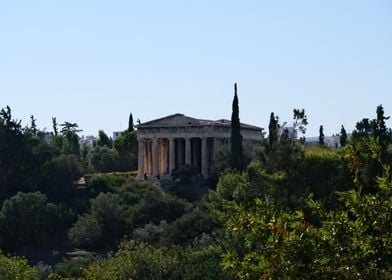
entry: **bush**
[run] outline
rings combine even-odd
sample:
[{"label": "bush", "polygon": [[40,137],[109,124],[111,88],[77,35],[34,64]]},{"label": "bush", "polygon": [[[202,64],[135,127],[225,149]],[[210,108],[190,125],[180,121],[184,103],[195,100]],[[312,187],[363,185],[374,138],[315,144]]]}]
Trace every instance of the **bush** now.
[{"label": "bush", "polygon": [[141,202],[136,205],[130,210],[131,212],[132,226],[137,227],[151,222],[157,225],[160,221],[165,220],[169,223],[175,220],[184,214],[188,204],[184,201],[173,196],[169,195],[163,195],[160,193],[152,195],[142,198]]},{"label": "bush", "polygon": [[85,280],[128,279],[183,279],[187,280],[198,279],[227,279],[227,277],[221,269],[219,264],[220,252],[219,248],[212,246],[207,249],[197,249],[189,247],[170,246],[170,247],[163,246],[158,248],[141,243],[139,244],[133,241],[122,244],[118,252],[103,261],[94,263],[85,270],[83,274]]},{"label": "bush", "polygon": [[80,164],[77,156],[73,155],[62,155],[58,157],[53,159],[45,164],[43,168],[44,169],[45,185],[45,190],[52,195],[59,197],[69,196],[72,194],[73,186],[74,181],[79,179],[83,175],[83,170]]},{"label": "bush", "polygon": [[215,226],[208,212],[197,207],[190,212],[186,213],[167,226],[164,231],[161,238],[161,242],[165,244],[177,244],[181,245],[186,244],[191,244],[195,238],[205,233],[210,233]]},{"label": "bush", "polygon": [[47,197],[39,192],[31,193],[18,193],[5,201],[1,210],[0,225],[1,223],[0,231],[3,238],[3,246],[12,249],[20,248],[23,246],[39,246],[41,247],[46,245],[51,234],[59,227],[58,216],[58,210],[56,205],[47,202]]},{"label": "bush", "polygon": [[29,266],[27,260],[19,257],[8,257],[0,252],[0,279],[3,280],[38,280],[38,271],[34,268]]},{"label": "bush", "polygon": [[125,213],[125,209],[119,196],[118,195],[109,193],[105,194],[101,193],[100,195],[91,201],[91,207],[90,211],[82,216],[80,216],[78,220],[69,231],[69,237],[74,244],[83,247],[102,247],[112,245],[112,242],[123,235],[126,227]]},{"label": "bush", "polygon": [[56,274],[62,277],[72,277],[76,278],[82,276],[82,269],[87,268],[89,264],[91,264],[95,259],[92,257],[81,257],[79,258],[64,260],[56,264],[53,269]]}]

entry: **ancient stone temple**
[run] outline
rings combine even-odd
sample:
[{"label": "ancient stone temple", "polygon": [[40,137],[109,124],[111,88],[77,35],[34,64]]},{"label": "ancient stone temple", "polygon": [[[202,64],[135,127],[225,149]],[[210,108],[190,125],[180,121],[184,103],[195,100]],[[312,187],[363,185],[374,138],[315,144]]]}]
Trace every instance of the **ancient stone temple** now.
[{"label": "ancient stone temple", "polygon": [[[173,170],[182,165],[193,165],[205,179],[208,175],[217,153],[223,145],[229,145],[230,137],[230,131],[231,121],[223,119],[215,121],[191,118],[182,114],[174,114],[137,125],[138,151],[138,177],[143,178],[144,174],[151,176],[162,176],[171,175]],[[262,139],[262,128],[245,124],[241,124],[241,132],[244,142],[259,143]]]}]

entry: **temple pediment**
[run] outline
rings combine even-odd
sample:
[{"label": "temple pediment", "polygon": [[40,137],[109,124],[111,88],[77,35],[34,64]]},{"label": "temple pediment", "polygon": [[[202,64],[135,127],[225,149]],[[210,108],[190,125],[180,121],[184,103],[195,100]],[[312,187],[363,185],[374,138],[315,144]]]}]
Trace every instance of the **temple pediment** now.
[{"label": "temple pediment", "polygon": [[138,128],[149,127],[158,127],[179,126],[189,126],[200,125],[200,120],[186,116],[182,114],[176,113],[178,114],[175,114],[164,117],[150,121],[141,124],[137,126]]}]

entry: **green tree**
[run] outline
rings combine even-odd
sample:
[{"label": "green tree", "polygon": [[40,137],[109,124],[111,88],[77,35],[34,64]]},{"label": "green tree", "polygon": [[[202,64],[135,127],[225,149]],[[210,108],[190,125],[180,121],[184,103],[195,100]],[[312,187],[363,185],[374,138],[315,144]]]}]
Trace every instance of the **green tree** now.
[{"label": "green tree", "polygon": [[79,137],[75,132],[71,131],[66,131],[63,138],[62,145],[62,153],[67,155],[72,154],[78,156],[80,156],[80,148]]},{"label": "green tree", "polygon": [[105,147],[111,148],[112,146],[112,141],[108,136],[103,130],[99,130],[98,134],[98,138],[96,143],[97,145],[102,147],[107,146]]},{"label": "green tree", "polygon": [[83,173],[83,170],[81,166],[78,158],[74,155],[61,155],[61,156],[53,158],[45,163],[42,169],[43,169],[44,186],[40,187],[46,192],[54,196],[58,197],[71,196],[73,189],[73,183],[80,178]]},{"label": "green tree", "polygon": [[0,110],[0,192],[15,193],[19,190],[28,189],[31,184],[30,180],[33,176],[32,171],[32,148],[30,144],[34,144],[34,141],[29,141],[30,135],[24,134],[21,126],[21,122],[12,118],[11,109],[8,105],[7,107]]},{"label": "green tree", "polygon": [[119,280],[132,279],[174,279],[194,280],[199,279],[228,279],[226,274],[222,270],[219,265],[220,248],[213,244],[208,248],[198,248],[174,246],[164,246],[156,247],[142,243],[138,243],[131,241],[122,244],[117,252],[104,261],[95,262],[83,271],[83,279],[90,280],[119,279]]},{"label": "green tree", "polygon": [[4,201],[1,211],[1,216],[0,221],[1,225],[0,229],[3,240],[3,248],[16,249],[20,249],[24,246],[37,246],[41,247],[46,245],[50,236],[58,227],[58,213],[57,206],[48,202],[46,195],[39,193],[41,192],[29,193],[24,193],[18,192],[16,195]]},{"label": "green tree", "polygon": [[385,117],[384,114],[384,110],[382,105],[377,106],[376,115],[376,119],[372,120],[371,124],[372,126],[372,137],[378,140],[381,149],[385,152],[387,148],[388,144],[390,144],[391,143],[390,138],[387,127],[386,126],[386,121],[391,117]]},{"label": "green tree", "polygon": [[62,124],[59,125],[63,127],[62,128],[61,132],[64,134],[66,134],[68,132],[73,132],[77,133],[83,131],[79,129],[78,128],[78,124],[76,123],[65,122]]},{"label": "green tree", "polygon": [[319,145],[322,145],[322,147],[325,143],[324,139],[325,141],[325,139],[323,126],[321,125],[319,129]]},{"label": "green tree", "polygon": [[56,117],[52,117],[52,122],[53,132],[56,137],[58,134],[58,126],[57,122]]},{"label": "green tree", "polygon": [[271,148],[271,151],[276,144],[278,140],[278,118],[274,116],[274,114],[275,113],[271,112],[269,124],[269,135],[268,137],[270,150]]},{"label": "green tree", "polygon": [[237,91],[237,85],[235,82],[234,87],[234,97],[232,105],[231,129],[231,165],[232,169],[241,171],[243,167],[242,143],[241,126],[239,116],[239,109]]},{"label": "green tree", "polygon": [[2,280],[38,280],[38,274],[37,270],[29,265],[27,260],[20,257],[9,257],[0,252],[0,275]]},{"label": "green tree", "polygon": [[36,135],[38,130],[37,129],[36,120],[32,114],[30,117],[31,122],[30,126],[30,130],[33,135]]},{"label": "green tree", "polygon": [[125,219],[125,207],[121,199],[118,195],[110,193],[100,193],[95,199],[91,200],[91,207],[90,211],[82,216],[80,216],[78,220],[69,231],[69,236],[72,242],[78,246],[98,248],[101,247],[110,246],[115,240],[123,235],[125,230],[125,227],[127,223]]},{"label": "green tree", "polygon": [[92,149],[88,152],[87,159],[88,165],[90,169],[96,172],[110,172],[115,171],[119,168],[117,168],[119,158],[117,153],[116,150],[111,149],[106,146],[100,147],[102,146],[97,145]]},{"label": "green tree", "polygon": [[120,170],[124,171],[135,170],[137,169],[138,142],[137,139],[137,131],[127,131],[116,139],[114,143],[114,148],[117,152],[119,156]]},{"label": "green tree", "polygon": [[342,147],[346,146],[348,137],[347,134],[347,133],[343,125],[341,126],[340,137],[340,144]]},{"label": "green tree", "polygon": [[128,127],[128,131],[132,132],[133,130],[134,132],[134,129],[133,116],[131,112],[129,116]]},{"label": "green tree", "polygon": [[368,118],[363,118],[361,121],[356,123],[356,128],[353,132],[353,138],[364,138],[369,137],[372,131],[372,127],[371,122]]},{"label": "green tree", "polygon": [[208,212],[204,209],[200,207],[195,207],[177,219],[169,225],[164,228],[160,240],[163,244],[191,245],[195,238],[200,236],[204,233],[209,235],[216,226],[213,222]]},{"label": "green tree", "polygon": [[299,131],[302,135],[302,137],[300,137],[301,142],[304,142],[305,140],[306,127],[308,123],[307,116],[304,109],[294,109],[293,112],[293,117],[294,121],[293,123],[293,127],[295,131]]}]

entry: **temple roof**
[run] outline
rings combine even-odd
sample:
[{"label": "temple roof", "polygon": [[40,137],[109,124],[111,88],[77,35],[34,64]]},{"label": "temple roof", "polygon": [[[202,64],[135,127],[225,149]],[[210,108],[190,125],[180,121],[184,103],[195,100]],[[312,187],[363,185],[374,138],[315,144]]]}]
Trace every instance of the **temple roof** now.
[{"label": "temple roof", "polygon": [[[168,127],[191,126],[231,126],[231,121],[226,119],[212,120],[198,119],[187,116],[183,114],[177,113],[163,117],[140,124],[135,127],[140,128],[145,128]],[[247,124],[241,123],[241,128],[256,130],[263,130],[263,128]]]}]

